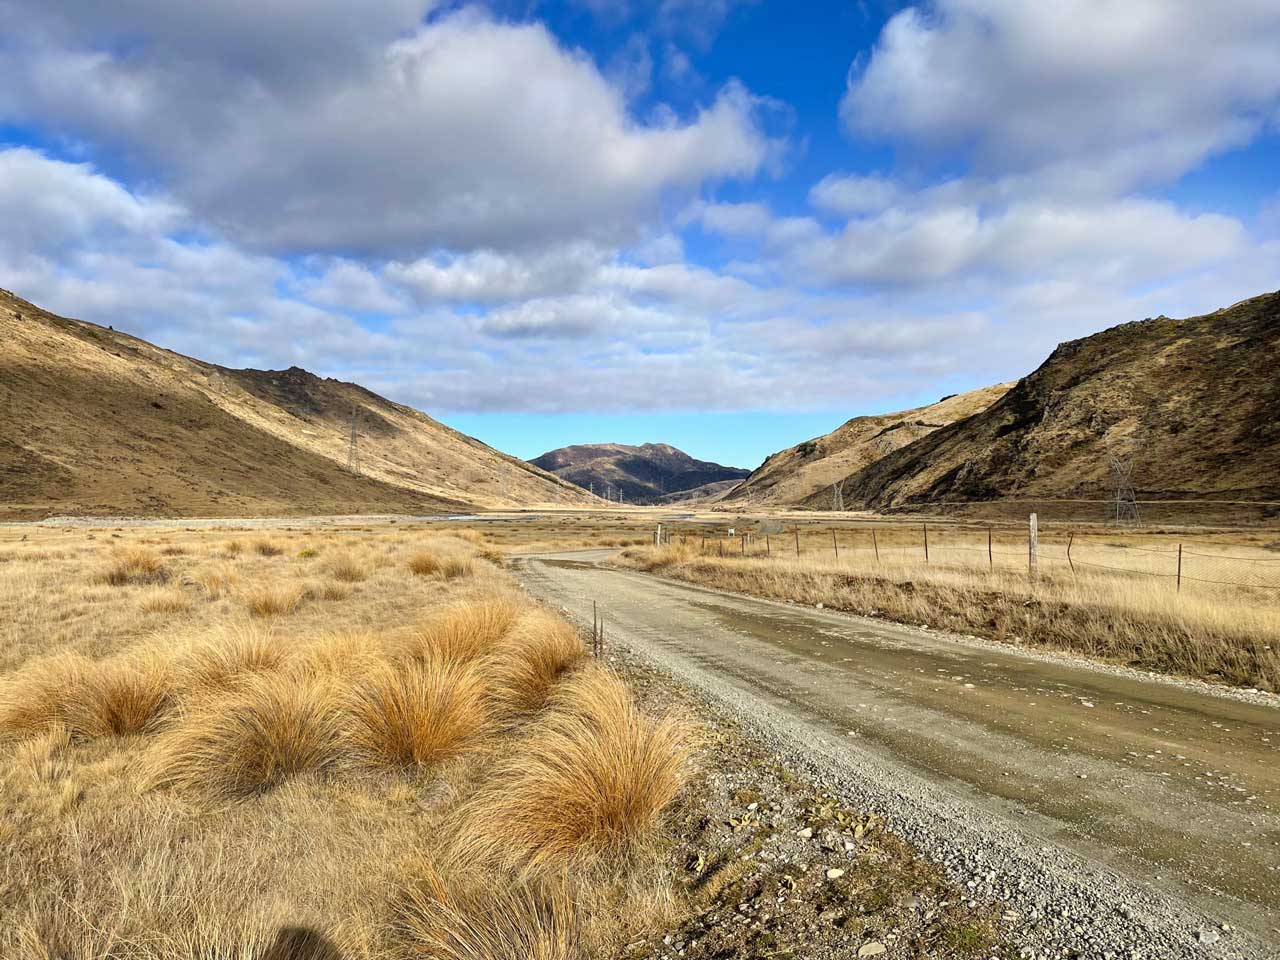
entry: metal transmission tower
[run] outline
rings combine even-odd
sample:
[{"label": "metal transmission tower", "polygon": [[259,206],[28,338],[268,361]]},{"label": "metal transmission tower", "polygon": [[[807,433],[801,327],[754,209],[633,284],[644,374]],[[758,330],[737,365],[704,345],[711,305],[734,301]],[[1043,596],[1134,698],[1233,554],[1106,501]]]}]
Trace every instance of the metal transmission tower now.
[{"label": "metal transmission tower", "polygon": [[1117,525],[1140,523],[1140,519],[1135,490],[1132,483],[1132,475],[1135,452],[1131,450],[1125,453],[1110,453],[1110,465],[1112,477],[1113,493],[1109,508],[1111,522]]},{"label": "metal transmission tower", "polygon": [[361,472],[358,445],[358,408],[353,406],[352,412],[348,459],[348,468],[351,473],[359,475]]},{"label": "metal transmission tower", "polygon": [[842,487],[842,483],[833,483],[832,487],[833,505],[833,511],[844,511]]}]

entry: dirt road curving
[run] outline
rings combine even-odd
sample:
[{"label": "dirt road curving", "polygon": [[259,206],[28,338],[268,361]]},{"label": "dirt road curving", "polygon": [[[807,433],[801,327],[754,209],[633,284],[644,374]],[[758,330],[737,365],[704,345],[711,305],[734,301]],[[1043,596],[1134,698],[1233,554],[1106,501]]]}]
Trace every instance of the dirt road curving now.
[{"label": "dirt road curving", "polygon": [[608,637],[651,659],[733,709],[768,726],[790,750],[806,754],[869,801],[882,803],[898,820],[898,828],[961,873],[988,864],[1004,877],[1031,920],[1055,919],[1054,930],[1028,940],[1050,951],[1085,944],[1126,956],[1280,956],[1280,709],[1272,702],[1227,696],[1205,688],[826,611],[725,594],[599,565],[605,551],[521,558],[516,570],[531,590],[589,623],[594,600],[603,612]]}]

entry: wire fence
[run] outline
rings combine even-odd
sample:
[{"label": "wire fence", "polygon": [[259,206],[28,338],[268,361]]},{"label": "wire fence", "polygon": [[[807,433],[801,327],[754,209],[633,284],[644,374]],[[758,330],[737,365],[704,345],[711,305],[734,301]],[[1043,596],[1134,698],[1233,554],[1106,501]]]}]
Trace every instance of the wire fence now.
[{"label": "wire fence", "polygon": [[675,536],[706,554],[727,557],[836,559],[853,566],[926,566],[930,568],[1010,573],[1021,571],[1031,577],[1047,571],[1078,577],[1105,576],[1168,584],[1176,593],[1194,589],[1231,588],[1272,592],[1280,602],[1280,543],[1257,545],[1182,538],[1145,539],[1119,531],[1108,532],[1060,530],[1031,532],[992,527],[985,529],[940,527],[925,523],[918,525],[820,527],[813,525],[770,532],[746,531],[707,536]]}]

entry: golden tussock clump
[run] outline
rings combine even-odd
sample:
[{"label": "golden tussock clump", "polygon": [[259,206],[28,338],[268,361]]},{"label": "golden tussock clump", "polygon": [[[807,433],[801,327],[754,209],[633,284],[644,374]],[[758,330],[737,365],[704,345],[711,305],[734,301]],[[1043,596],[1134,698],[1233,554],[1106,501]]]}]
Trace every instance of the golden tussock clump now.
[{"label": "golden tussock clump", "polygon": [[283,549],[271,541],[266,539],[260,539],[254,542],[253,547],[254,551],[259,555],[265,557],[272,557],[282,555]]},{"label": "golden tussock clump", "polygon": [[488,665],[488,671],[494,682],[494,695],[506,710],[517,712],[532,712],[541,708],[553,686],[562,675],[585,657],[586,650],[575,628],[563,619],[544,609],[535,609],[520,617],[512,627]]},{"label": "golden tussock clump", "polygon": [[148,787],[173,786],[225,799],[243,798],[276,785],[287,777],[328,767],[336,761],[341,724],[335,685],[328,678],[300,677],[277,672],[251,675],[225,695],[196,700],[175,727],[158,738],[143,779]]},{"label": "golden tussock clump", "polygon": [[356,677],[366,669],[380,662],[384,643],[380,634],[365,629],[352,629],[326,634],[298,651],[297,656],[292,668],[296,672],[309,675],[348,678]]},{"label": "golden tussock clump", "polygon": [[366,563],[351,552],[341,552],[328,557],[323,563],[323,567],[329,575],[344,583],[355,583],[365,581],[369,575],[369,569]]},{"label": "golden tussock clump", "polygon": [[244,592],[244,602],[251,615],[261,618],[285,616],[294,612],[302,602],[307,592],[306,587],[300,584],[276,584],[260,586]]},{"label": "golden tussock clump", "polygon": [[350,746],[355,757],[364,764],[402,766],[439,762],[476,744],[490,726],[484,678],[474,666],[436,657],[392,663],[383,661],[368,668],[355,679],[343,698]]},{"label": "golden tussock clump", "polygon": [[225,563],[201,569],[188,574],[184,579],[184,583],[197,588],[209,599],[217,599],[230,592],[239,584],[239,575],[232,565]]},{"label": "golden tussock clump", "polygon": [[68,698],[77,695],[84,686],[86,676],[94,667],[94,661],[76,653],[61,653],[39,659],[23,667],[0,684],[0,732],[10,736],[24,736],[42,731],[65,716],[65,704]]},{"label": "golden tussock clump", "polygon": [[423,550],[410,555],[407,560],[407,565],[411,572],[419,576],[434,576],[440,573],[442,564],[441,559],[437,554]]},{"label": "golden tussock clump", "polygon": [[233,539],[225,542],[223,546],[224,553],[229,557],[237,557],[243,550],[243,544],[238,540]]},{"label": "golden tussock clump", "polygon": [[176,614],[187,612],[191,606],[191,600],[181,589],[170,587],[161,587],[148,592],[143,598],[140,605],[141,610],[146,613],[153,613]]},{"label": "golden tussock clump", "polygon": [[228,687],[251,675],[273,671],[282,665],[290,655],[289,649],[276,637],[267,630],[249,626],[229,628],[196,642],[177,658],[174,671],[187,692],[206,693]]},{"label": "golden tussock clump", "polygon": [[585,955],[570,891],[562,884],[506,878],[496,883],[492,877],[468,876],[460,866],[449,867],[447,883],[438,869],[428,864],[423,866],[420,879],[400,895],[394,907],[394,936],[400,949],[396,955],[405,958],[431,957],[435,960],[577,960]]},{"label": "golden tussock clump", "polygon": [[78,740],[141,733],[154,729],[171,703],[168,660],[147,650],[103,661],[94,661],[76,654],[61,654],[39,660],[10,677],[0,689],[0,731],[21,737],[61,723]]},{"label": "golden tussock clump", "polygon": [[143,733],[154,730],[172,703],[169,660],[157,652],[142,650],[111,659],[97,662],[81,674],[79,688],[65,698],[59,717],[73,735],[87,739]]},{"label": "golden tussock clump", "polygon": [[494,592],[458,601],[439,610],[423,625],[411,632],[396,645],[396,652],[407,657],[426,657],[438,654],[449,660],[465,662],[489,653],[506,635],[522,611],[521,600],[514,594]]},{"label": "golden tussock clump", "polygon": [[109,565],[100,571],[96,577],[97,582],[118,586],[133,584],[152,584],[164,582],[168,578],[168,573],[159,555],[146,547],[128,547],[116,551]]},{"label": "golden tussock clump", "polygon": [[609,671],[593,665],[559,683],[550,700],[549,709],[516,751],[498,764],[491,784],[463,808],[457,850],[464,859],[493,862],[528,872],[577,865],[592,859],[624,855],[658,826],[662,813],[692,777],[694,745],[692,727],[673,714],[651,719],[638,708],[622,680]]}]

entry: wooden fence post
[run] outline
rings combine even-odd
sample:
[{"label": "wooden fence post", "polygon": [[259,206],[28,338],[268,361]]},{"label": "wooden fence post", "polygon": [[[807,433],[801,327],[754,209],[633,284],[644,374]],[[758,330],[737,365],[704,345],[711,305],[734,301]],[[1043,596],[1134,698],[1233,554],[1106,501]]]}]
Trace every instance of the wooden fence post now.
[{"label": "wooden fence post", "polygon": [[923,523],[924,556],[926,564],[929,563],[929,549],[928,540],[927,523]]},{"label": "wooden fence post", "polygon": [[795,546],[796,556],[799,557],[800,555],[800,543],[799,536],[798,527],[794,528],[795,540]]},{"label": "wooden fence post", "polygon": [[837,538],[835,529],[833,527],[831,531],[832,536],[833,548],[835,558],[838,560],[839,554]]},{"label": "wooden fence post", "polygon": [[766,534],[766,552],[767,556],[771,556],[771,545],[770,538],[768,534]]},{"label": "wooden fence post", "polygon": [[1183,546],[1180,542],[1178,547],[1177,570],[1177,587],[1176,592],[1180,593],[1181,582],[1182,578],[1182,558]]},{"label": "wooden fence post", "polygon": [[1072,573],[1074,574],[1074,565],[1071,554],[1074,537],[1073,531],[1069,536],[1066,553],[1068,562]]},{"label": "wooden fence post", "polygon": [[878,549],[878,544],[875,529],[871,528],[871,533],[873,544],[873,548],[877,565],[880,563],[880,557]]},{"label": "wooden fence post", "polygon": [[1029,519],[1029,534],[1028,538],[1029,556],[1029,576],[1035,577],[1037,569],[1038,533],[1038,519],[1036,513],[1031,513]]},{"label": "wooden fence post", "polygon": [[747,535],[743,534],[741,538],[741,555],[745,557],[746,555]]}]

